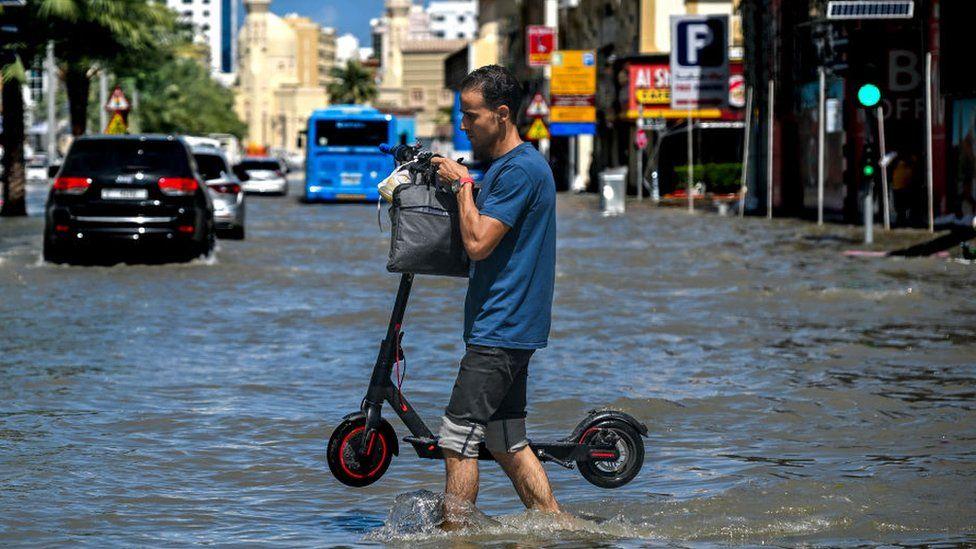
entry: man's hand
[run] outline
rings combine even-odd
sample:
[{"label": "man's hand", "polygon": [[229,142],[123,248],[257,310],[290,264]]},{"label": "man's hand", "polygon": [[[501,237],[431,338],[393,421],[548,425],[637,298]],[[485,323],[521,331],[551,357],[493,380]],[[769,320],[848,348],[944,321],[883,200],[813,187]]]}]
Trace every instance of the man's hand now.
[{"label": "man's hand", "polygon": [[451,159],[443,157],[433,157],[430,162],[438,168],[438,175],[447,182],[452,182],[464,178],[471,177],[467,167]]}]

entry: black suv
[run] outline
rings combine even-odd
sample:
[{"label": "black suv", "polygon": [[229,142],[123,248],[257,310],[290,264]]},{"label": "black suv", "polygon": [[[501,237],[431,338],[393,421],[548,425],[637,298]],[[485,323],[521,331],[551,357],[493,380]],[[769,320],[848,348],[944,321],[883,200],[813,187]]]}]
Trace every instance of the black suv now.
[{"label": "black suv", "polygon": [[214,239],[213,206],[205,185],[201,184],[191,153],[183,141],[171,136],[134,135],[130,136],[85,136],[76,139],[56,176],[47,201],[43,256],[46,261],[65,262],[81,251],[116,252],[136,248],[144,251],[151,246],[156,250],[177,252],[190,258],[212,253]]}]

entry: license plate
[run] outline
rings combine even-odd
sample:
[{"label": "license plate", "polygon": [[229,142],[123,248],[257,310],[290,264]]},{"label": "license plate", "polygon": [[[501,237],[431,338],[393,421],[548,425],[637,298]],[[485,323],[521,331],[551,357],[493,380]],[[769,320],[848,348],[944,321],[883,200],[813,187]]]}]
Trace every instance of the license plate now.
[{"label": "license plate", "polygon": [[362,174],[358,173],[342,173],[340,176],[342,185],[356,185],[360,184],[362,178]]},{"label": "license plate", "polygon": [[102,189],[101,194],[101,199],[112,200],[135,200],[146,199],[148,195],[148,191],[145,189]]}]

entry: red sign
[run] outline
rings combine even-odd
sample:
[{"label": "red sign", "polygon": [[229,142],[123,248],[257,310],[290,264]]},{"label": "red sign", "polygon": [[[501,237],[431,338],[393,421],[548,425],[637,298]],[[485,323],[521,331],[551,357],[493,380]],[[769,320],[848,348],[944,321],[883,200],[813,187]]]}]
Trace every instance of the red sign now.
[{"label": "red sign", "polygon": [[648,143],[648,139],[645,130],[639,129],[636,133],[635,140],[635,144],[637,148],[642,150],[646,147]]},{"label": "red sign", "polygon": [[526,116],[534,118],[546,117],[549,113],[549,108],[542,93],[536,93],[526,111]]},{"label": "red sign", "polygon": [[533,67],[544,67],[550,65],[552,53],[557,49],[556,28],[537,25],[529,25],[526,31],[527,56],[528,66]]},{"label": "red sign", "polygon": [[107,112],[115,112],[130,111],[130,104],[128,100],[120,87],[116,86],[107,101],[104,107]]},{"label": "red sign", "polygon": [[[688,116],[688,110],[671,110],[670,105],[670,66],[666,61],[656,63],[632,64],[628,66],[629,86],[628,118],[636,118],[639,111],[638,106],[643,105],[644,117],[649,118],[680,118]],[[729,67],[729,109],[702,109],[692,112],[696,118],[711,118],[736,119],[741,117],[741,109],[745,103],[745,91],[742,62],[732,61]]]}]

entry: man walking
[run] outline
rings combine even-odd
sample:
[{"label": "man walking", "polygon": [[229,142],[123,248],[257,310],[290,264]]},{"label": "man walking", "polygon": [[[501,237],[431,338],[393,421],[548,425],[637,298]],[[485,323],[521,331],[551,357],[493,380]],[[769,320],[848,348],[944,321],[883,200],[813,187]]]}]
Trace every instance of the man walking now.
[{"label": "man walking", "polygon": [[461,83],[462,128],[470,139],[476,158],[491,161],[476,200],[469,171],[462,165],[447,158],[435,158],[441,178],[452,183],[458,194],[461,236],[472,265],[465,303],[464,336],[466,350],[439,433],[439,444],[446,458],[446,511],[448,523],[463,511],[464,501],[474,505],[479,488],[478,451],[481,440],[511,480],[525,507],[558,514],[559,509],[543,467],[527,443],[525,426],[528,365],[534,350],[546,347],[550,325],[555,266],[555,186],[551,170],[542,155],[519,137],[515,119],[521,102],[521,85],[507,69],[493,64],[473,71]]}]

